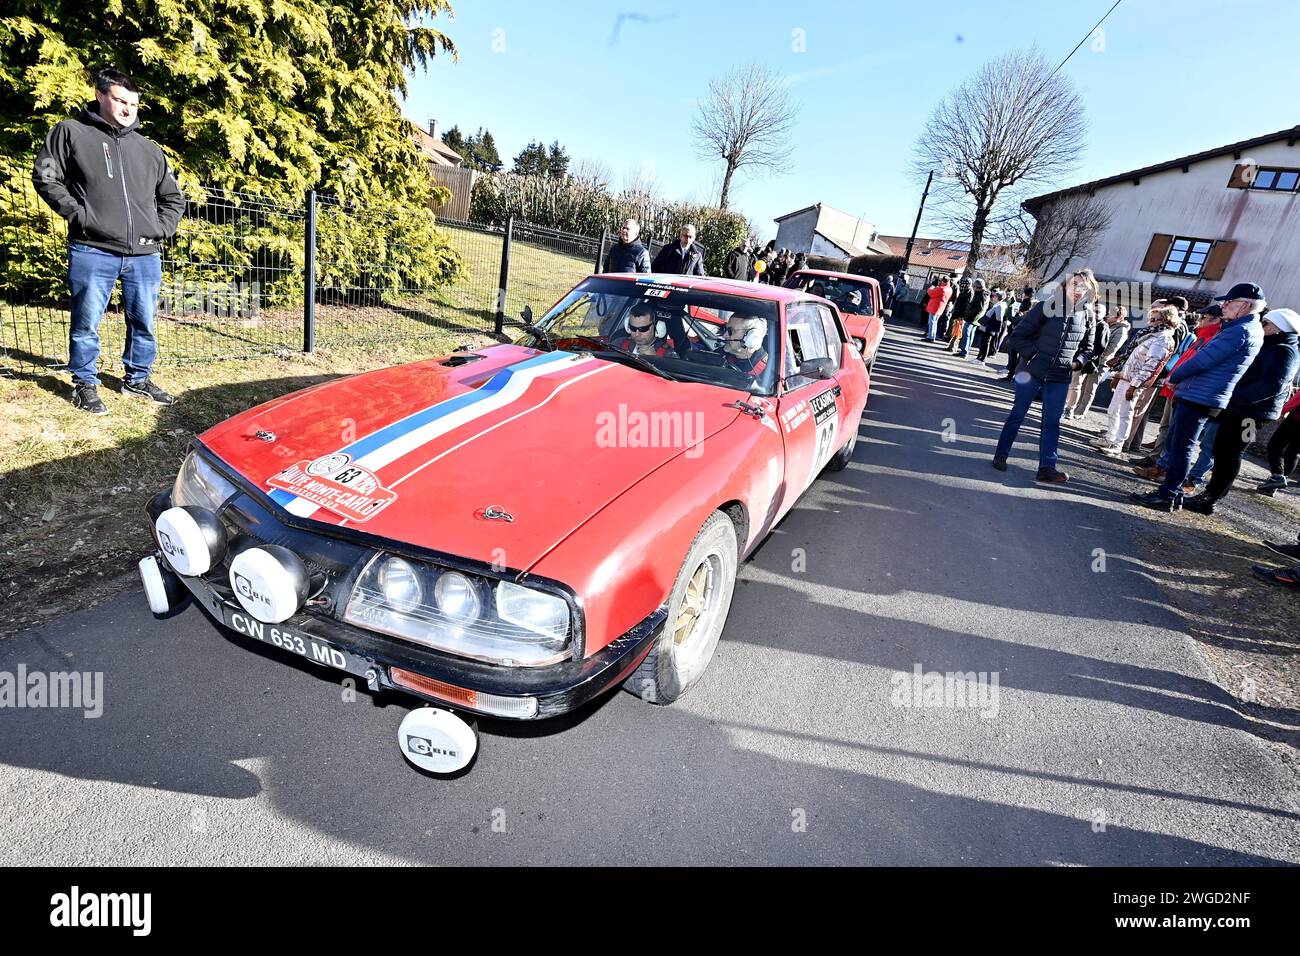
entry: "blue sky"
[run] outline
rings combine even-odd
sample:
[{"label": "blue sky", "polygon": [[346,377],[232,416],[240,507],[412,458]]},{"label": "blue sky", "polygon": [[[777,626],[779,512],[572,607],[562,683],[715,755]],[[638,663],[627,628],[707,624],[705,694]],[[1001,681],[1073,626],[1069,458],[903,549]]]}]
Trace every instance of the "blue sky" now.
[{"label": "blue sky", "polygon": [[[741,179],[731,204],[755,221],[766,238],[776,233],[772,217],[821,201],[871,220],[886,234],[909,233],[921,191],[907,176],[912,147],[933,104],[987,59],[1035,43],[1055,66],[1109,7],[1112,0],[897,2],[683,2],[676,0],[541,3],[452,0],[456,18],[436,22],[459,46],[460,59],[443,58],[412,78],[405,113],[419,123],[436,116],[440,133],[456,124],[467,133],[483,126],[491,130],[506,164],[530,139],[559,140],[573,157],[601,161],[615,177],[653,174],[663,197],[715,201],[719,164],[699,159],[690,144],[690,121],[709,78],[743,62],[759,61],[789,77],[791,96],[800,106],[792,168],[784,175]],[[1300,5],[1292,0],[1224,3],[1218,0],[1124,0],[1106,22],[1099,52],[1086,42],[1062,70],[1076,83],[1089,112],[1090,144],[1071,182],[1091,179],[1300,124]],[[794,50],[799,35],[807,49]]]}]

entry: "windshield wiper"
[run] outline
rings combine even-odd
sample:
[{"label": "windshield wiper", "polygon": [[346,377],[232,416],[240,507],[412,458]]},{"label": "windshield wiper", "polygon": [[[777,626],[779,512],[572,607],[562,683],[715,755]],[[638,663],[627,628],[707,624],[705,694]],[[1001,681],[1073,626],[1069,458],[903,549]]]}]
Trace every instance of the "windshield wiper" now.
[{"label": "windshield wiper", "polygon": [[[640,368],[667,380],[677,382],[677,378],[650,362],[645,358],[632,352],[616,346],[611,343],[601,343],[601,351],[611,352],[630,359]],[[590,341],[599,341],[594,339]]]}]

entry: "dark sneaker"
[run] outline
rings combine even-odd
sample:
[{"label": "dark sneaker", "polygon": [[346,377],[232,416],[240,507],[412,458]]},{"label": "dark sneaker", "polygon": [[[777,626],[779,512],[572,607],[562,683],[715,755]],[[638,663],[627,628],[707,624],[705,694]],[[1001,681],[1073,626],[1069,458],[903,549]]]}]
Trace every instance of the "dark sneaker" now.
[{"label": "dark sneaker", "polygon": [[1189,497],[1185,497],[1183,501],[1183,507],[1187,510],[1202,514],[1209,515],[1214,514],[1214,506],[1215,500],[1205,493],[1201,493]]},{"label": "dark sneaker", "polygon": [[1069,475],[1066,473],[1053,468],[1040,468],[1035,475],[1035,480],[1040,482],[1056,484],[1061,484],[1069,481]]},{"label": "dark sneaker", "polygon": [[1002,456],[995,456],[992,462],[992,466],[997,470],[1003,472],[1007,471],[1007,458]]},{"label": "dark sneaker", "polygon": [[175,403],[175,398],[157,386],[149,378],[137,383],[123,382],[122,389],[123,394],[147,399],[159,405],[171,405]]},{"label": "dark sneaker", "polygon": [[1158,490],[1147,494],[1130,493],[1130,500],[1149,508],[1160,511],[1171,512],[1178,510],[1182,502],[1178,497],[1161,495]]},{"label": "dark sneaker", "polygon": [[1267,541],[1263,541],[1264,545],[1275,552],[1287,557],[1300,561],[1300,543],[1294,544],[1284,544]]},{"label": "dark sneaker", "polygon": [[1132,463],[1135,467],[1148,468],[1155,467],[1158,463],[1158,459],[1148,455]]},{"label": "dark sneaker", "polygon": [[1252,566],[1252,571],[1258,576],[1271,583],[1282,585],[1295,589],[1300,589],[1300,578],[1294,568],[1270,568],[1263,566]]},{"label": "dark sneaker", "polygon": [[110,412],[98,394],[97,385],[74,385],[72,404],[76,408],[95,415],[106,415]]},{"label": "dark sneaker", "polygon": [[1287,478],[1282,475],[1272,475],[1258,485],[1256,490],[1259,492],[1267,493],[1288,487],[1287,486]]}]

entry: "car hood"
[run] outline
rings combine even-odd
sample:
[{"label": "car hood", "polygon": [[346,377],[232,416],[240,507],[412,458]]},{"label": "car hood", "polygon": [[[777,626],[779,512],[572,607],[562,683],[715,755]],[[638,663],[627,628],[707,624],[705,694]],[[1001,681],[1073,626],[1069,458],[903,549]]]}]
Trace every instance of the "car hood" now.
[{"label": "car hood", "polygon": [[320,385],[247,411],[205,432],[199,439],[212,452],[291,514],[313,522],[350,528],[479,561],[524,570],[639,479],[687,449],[707,460],[695,446],[732,423],[740,413],[727,405],[744,394],[716,386],[664,380],[643,371],[586,355],[496,345],[476,353],[482,357],[454,367],[439,359],[399,366]]},{"label": "car hood", "polygon": [[865,313],[854,313],[841,310],[841,314],[846,330],[850,335],[862,337],[869,325],[872,315]]}]

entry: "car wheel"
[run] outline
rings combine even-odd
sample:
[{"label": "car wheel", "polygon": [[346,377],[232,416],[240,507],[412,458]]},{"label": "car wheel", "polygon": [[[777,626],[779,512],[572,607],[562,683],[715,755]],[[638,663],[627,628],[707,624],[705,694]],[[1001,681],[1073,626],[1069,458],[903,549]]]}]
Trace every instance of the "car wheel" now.
[{"label": "car wheel", "polygon": [[699,680],[712,658],[725,623],[734,591],[738,560],[738,550],[735,526],[726,515],[716,511],[705,523],[696,537],[679,572],[669,599],[665,625],[647,657],[624,683],[625,689],[650,703],[665,705],[676,701]]},{"label": "car wheel", "polygon": [[831,457],[826,466],[826,470],[836,472],[844,470],[852,459],[855,448],[861,421],[860,417],[853,425],[848,442],[836,453]]}]

